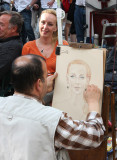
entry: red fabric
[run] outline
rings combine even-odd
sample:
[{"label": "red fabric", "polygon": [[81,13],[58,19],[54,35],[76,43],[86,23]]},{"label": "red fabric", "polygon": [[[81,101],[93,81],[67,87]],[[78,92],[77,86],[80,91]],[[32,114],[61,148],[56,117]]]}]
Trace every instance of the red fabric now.
[{"label": "red fabric", "polygon": [[62,2],[63,8],[66,13],[68,13],[70,5],[70,1],[68,0],[63,0]]}]

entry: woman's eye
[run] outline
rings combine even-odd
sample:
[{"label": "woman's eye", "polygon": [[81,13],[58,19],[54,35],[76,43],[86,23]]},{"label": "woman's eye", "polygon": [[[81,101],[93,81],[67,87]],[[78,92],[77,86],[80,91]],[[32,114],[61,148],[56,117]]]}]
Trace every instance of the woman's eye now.
[{"label": "woman's eye", "polygon": [[69,77],[74,78],[75,78],[75,75],[72,75]]},{"label": "woman's eye", "polygon": [[82,79],[86,78],[83,76],[78,77],[81,79]]}]

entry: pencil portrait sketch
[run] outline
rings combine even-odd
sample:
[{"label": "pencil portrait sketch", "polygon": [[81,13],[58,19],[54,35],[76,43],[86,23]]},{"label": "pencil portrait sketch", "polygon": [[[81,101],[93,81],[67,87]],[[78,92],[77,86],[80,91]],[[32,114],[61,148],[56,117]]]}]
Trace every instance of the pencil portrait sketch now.
[{"label": "pencil portrait sketch", "polygon": [[71,61],[68,65],[67,70],[67,77],[66,75],[67,81],[67,89],[69,90],[69,94],[72,98],[70,102],[71,102],[71,107],[72,105],[77,106],[77,102],[78,103],[82,106],[82,110],[81,117],[83,117],[83,114],[87,114],[88,113],[88,109],[87,104],[84,98],[84,92],[87,87],[89,84],[91,77],[91,71],[89,65],[85,62],[81,60],[75,60]]},{"label": "pencil portrait sketch", "polygon": [[[84,92],[88,85],[93,84],[98,85],[98,86],[102,91],[103,89],[103,53],[100,49],[98,52],[95,50],[78,50],[71,47],[62,47],[60,56],[57,56],[57,62],[56,69],[58,73],[58,77],[55,83],[55,88],[54,93],[52,106],[62,110],[70,115],[75,119],[80,120],[85,120],[88,112],[88,106],[85,100],[84,96]],[[67,50],[68,54],[66,54],[65,50]]]}]

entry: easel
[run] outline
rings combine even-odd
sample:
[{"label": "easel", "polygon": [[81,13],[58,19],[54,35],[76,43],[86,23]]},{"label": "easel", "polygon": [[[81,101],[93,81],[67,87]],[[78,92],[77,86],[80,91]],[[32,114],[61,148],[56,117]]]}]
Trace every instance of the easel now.
[{"label": "easel", "polygon": [[[111,87],[109,86],[104,86],[103,97],[102,112],[102,116],[104,123],[106,129],[104,137],[104,141],[102,143],[98,148],[87,150],[76,150],[78,151],[72,150],[68,151],[70,156],[71,160],[106,160],[107,158],[107,140],[110,135],[109,136],[108,128],[109,112],[110,107],[111,109],[111,113],[112,131],[111,136],[112,136],[113,154],[113,160],[117,160],[115,158],[115,149],[116,143],[115,126],[115,108],[114,110],[115,105],[115,101],[114,96],[116,95],[112,92],[111,91]],[[92,47],[95,47],[91,44],[77,43],[70,43],[69,47],[74,47],[80,49],[92,49]],[[103,69],[105,72],[105,61],[106,55],[105,57],[106,50],[104,50],[104,58]]]},{"label": "easel", "polygon": [[[102,111],[102,116],[106,130],[105,133],[104,140],[101,145],[97,148],[88,150],[72,151],[69,151],[69,153],[71,160],[106,160],[107,158],[107,140],[109,136],[108,127],[109,113],[110,108],[111,110],[111,114],[112,130],[111,134],[112,138],[113,158],[113,160],[117,160],[117,158],[115,158],[115,154],[116,140],[115,121],[115,93],[113,92],[111,92],[111,87],[109,86],[104,86],[103,96]],[[90,49],[94,47],[93,44],[86,44],[80,43],[74,44],[76,43],[70,43],[70,46],[73,47],[79,48]],[[104,56],[104,62],[106,57],[107,56]],[[105,65],[104,67],[104,72],[105,70]],[[106,50],[105,53],[106,55]]]},{"label": "easel", "polygon": [[102,109],[102,116],[106,130],[105,132],[104,141],[102,143],[98,148],[87,150],[71,151],[70,149],[69,153],[71,160],[106,160],[107,156],[107,144],[108,132],[109,134],[108,129],[109,112],[109,107],[111,102],[111,113],[112,129],[112,138],[113,154],[113,160],[117,160],[117,158],[115,158],[115,151],[116,143],[115,126],[115,95],[112,91],[111,93],[111,88],[108,86],[104,86],[103,102]]},{"label": "easel", "polygon": [[[113,155],[113,160],[117,160],[117,158],[115,158],[115,151],[116,143],[115,126],[115,95],[112,91],[111,93],[111,88],[108,86],[104,86],[103,98],[102,111],[102,116],[106,130],[104,136],[104,140],[101,145],[97,148],[88,150],[69,150],[69,155],[71,160],[106,160],[107,156],[107,148],[108,130],[108,125],[109,115],[109,111],[110,101],[111,103],[111,112],[112,130],[112,137]],[[57,46],[61,46],[62,44],[62,34],[61,30],[62,30],[61,26],[62,12],[61,13],[57,12],[58,31],[58,37],[59,45]],[[89,49],[95,47],[92,44],[70,43],[70,46],[73,47],[78,48],[82,48]],[[60,0],[57,0],[58,6],[59,10],[60,8]],[[104,69],[105,71],[105,67],[104,65]],[[111,102],[110,100],[111,97]]]}]

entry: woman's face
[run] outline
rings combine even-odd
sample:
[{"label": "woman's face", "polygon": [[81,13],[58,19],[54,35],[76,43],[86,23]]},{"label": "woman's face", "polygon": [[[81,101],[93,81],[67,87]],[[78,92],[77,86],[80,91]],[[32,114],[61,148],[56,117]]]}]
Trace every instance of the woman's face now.
[{"label": "woman's face", "polygon": [[57,21],[56,16],[52,15],[54,14],[47,13],[43,13],[40,18],[39,25],[40,38],[41,36],[44,37],[52,37],[54,31],[55,32],[57,29]]},{"label": "woman's face", "polygon": [[67,74],[68,82],[70,90],[76,94],[83,94],[83,93],[87,86],[89,82],[87,81],[89,81],[87,75],[86,69],[84,65],[80,64],[71,64],[69,68],[68,75]]}]

